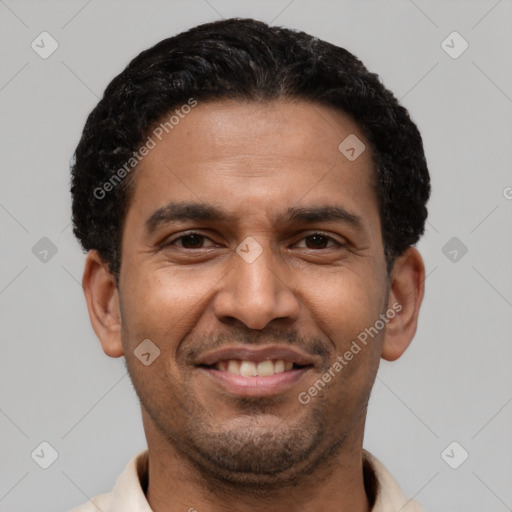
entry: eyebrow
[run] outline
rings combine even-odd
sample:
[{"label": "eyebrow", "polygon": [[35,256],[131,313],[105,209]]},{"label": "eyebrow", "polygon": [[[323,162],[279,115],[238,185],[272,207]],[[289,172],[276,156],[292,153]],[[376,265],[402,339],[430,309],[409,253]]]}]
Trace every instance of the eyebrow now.
[{"label": "eyebrow", "polygon": [[[158,209],[146,220],[145,225],[147,234],[153,234],[159,227],[170,223],[190,220],[198,222],[233,222],[233,217],[227,213],[211,205],[202,203],[174,202]],[[281,224],[299,223],[310,224],[321,222],[341,222],[360,229],[363,223],[361,217],[350,212],[341,206],[327,205],[316,207],[291,207],[277,217],[276,223]]]}]

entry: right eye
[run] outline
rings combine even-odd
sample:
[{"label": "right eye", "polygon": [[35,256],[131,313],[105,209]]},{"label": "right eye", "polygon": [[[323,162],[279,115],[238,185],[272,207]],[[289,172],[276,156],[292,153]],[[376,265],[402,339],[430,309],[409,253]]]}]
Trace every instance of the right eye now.
[{"label": "right eye", "polygon": [[210,240],[205,236],[195,232],[191,232],[184,235],[181,235],[165,243],[163,247],[171,246],[176,244],[176,242],[180,242],[180,246],[179,244],[178,247],[186,249],[203,249],[202,244],[206,240]]}]

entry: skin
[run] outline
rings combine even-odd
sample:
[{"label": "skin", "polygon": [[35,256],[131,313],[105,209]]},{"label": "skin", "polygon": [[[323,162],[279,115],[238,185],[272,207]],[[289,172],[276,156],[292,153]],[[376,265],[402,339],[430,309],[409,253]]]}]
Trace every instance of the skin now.
[{"label": "skin", "polygon": [[[277,100],[264,103],[221,101],[199,104],[144,158],[136,172],[134,193],[124,223],[119,288],[96,251],[88,253],[82,281],[91,322],[107,356],[124,357],[140,401],[149,454],[148,502],[154,511],[161,512],[195,509],[200,512],[229,511],[280,511],[367,512],[370,508],[363,484],[362,443],[369,396],[381,358],[394,361],[406,350],[416,331],[425,275],[423,260],[413,247],[396,259],[391,275],[387,275],[376,194],[373,185],[373,163],[369,144],[356,123],[343,113],[310,102]],[[296,346],[312,356],[315,364],[292,388],[276,396],[246,399],[227,393],[194,365],[198,357],[215,348],[240,344]],[[298,402],[298,394],[309,389],[360,334],[397,302],[403,308],[307,406]],[[150,234],[145,231],[145,220],[172,200],[215,205],[231,217],[228,221],[188,221],[163,225]],[[311,224],[277,222],[277,216],[290,207],[312,207],[338,204],[361,220],[359,225],[321,220]],[[353,162],[338,151],[338,145],[351,133],[366,144],[366,150]],[[160,349],[160,356],[147,367],[134,356],[134,349],[147,338]],[[250,235],[262,247],[262,254],[252,263],[246,262],[235,250]],[[206,238],[178,238],[192,230]],[[328,238],[307,238],[318,231]]]}]

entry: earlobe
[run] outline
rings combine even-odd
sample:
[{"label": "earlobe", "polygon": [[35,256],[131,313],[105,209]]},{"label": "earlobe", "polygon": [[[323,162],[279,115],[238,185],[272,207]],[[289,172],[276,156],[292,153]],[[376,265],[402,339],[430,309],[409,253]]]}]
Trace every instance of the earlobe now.
[{"label": "earlobe", "polygon": [[391,275],[391,283],[388,304],[388,311],[394,310],[396,314],[387,325],[383,343],[382,358],[389,361],[393,361],[399,358],[409,346],[416,332],[420,308],[424,294],[425,269],[422,257],[416,248],[410,247],[395,260]]},{"label": "earlobe", "polygon": [[121,319],[118,292],[114,278],[110,272],[107,265],[102,259],[97,251],[92,250],[87,254],[82,284],[92,327],[100,341],[104,352],[111,357],[119,357],[124,355],[121,339]]}]

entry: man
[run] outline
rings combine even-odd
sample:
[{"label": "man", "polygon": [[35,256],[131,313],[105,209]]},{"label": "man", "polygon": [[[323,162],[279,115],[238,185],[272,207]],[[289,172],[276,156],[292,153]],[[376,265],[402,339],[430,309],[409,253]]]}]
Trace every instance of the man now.
[{"label": "man", "polygon": [[75,154],[72,175],[74,233],[88,252],[82,281],[92,325],[107,356],[124,358],[140,402],[148,449],[132,459],[111,492],[96,497],[74,511],[129,512],[304,511],[343,512],[422,511],[420,505],[406,499],[384,466],[362,447],[368,401],[381,357],[392,362],[403,354],[415,334],[424,288],[424,263],[414,246],[423,232],[430,184],[421,138],[408,113],[361,62],[345,50],[302,33],[251,20],[231,19],[196,27],[142,52],[112,81],[88,119]]}]

